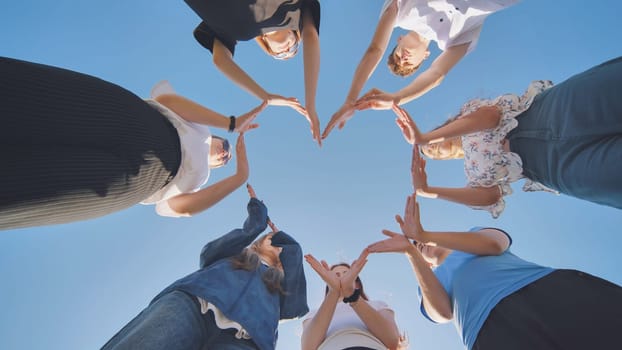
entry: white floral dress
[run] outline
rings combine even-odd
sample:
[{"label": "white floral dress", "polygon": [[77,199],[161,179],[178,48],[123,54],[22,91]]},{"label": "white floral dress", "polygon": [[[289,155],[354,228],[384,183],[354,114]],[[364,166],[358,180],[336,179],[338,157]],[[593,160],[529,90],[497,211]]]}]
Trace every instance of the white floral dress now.
[{"label": "white floral dress", "polygon": [[[522,97],[512,94],[505,94],[493,100],[475,99],[466,103],[461,109],[459,118],[467,115],[484,106],[496,106],[501,109],[502,117],[497,127],[462,136],[462,144],[464,151],[465,171],[469,187],[486,187],[499,186],[502,196],[497,203],[487,206],[470,206],[475,209],[488,210],[495,219],[501,214],[505,207],[503,196],[513,193],[509,184],[525,177],[522,174],[522,162],[518,154],[511,152],[506,152],[503,148],[503,144],[508,133],[518,125],[517,116],[528,109],[536,95],[554,85],[551,81],[540,80],[532,82]],[[522,191],[540,191],[557,192],[539,183],[526,178]]]}]

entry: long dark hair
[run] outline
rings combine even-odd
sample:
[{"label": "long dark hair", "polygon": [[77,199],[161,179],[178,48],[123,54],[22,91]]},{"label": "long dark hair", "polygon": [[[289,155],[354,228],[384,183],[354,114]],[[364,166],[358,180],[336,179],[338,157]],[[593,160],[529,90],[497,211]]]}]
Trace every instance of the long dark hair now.
[{"label": "long dark hair", "polygon": [[[358,283],[358,287],[356,287],[360,289],[360,295],[364,300],[368,301],[369,299],[364,290],[364,287],[362,282],[358,275],[355,280],[356,283]],[[349,268],[351,268],[350,264],[343,262],[341,263],[335,264],[330,267],[330,270],[332,270],[336,267],[341,266]],[[327,286],[326,286],[325,293],[326,295],[329,291],[329,287]]]},{"label": "long dark hair", "polygon": [[[242,269],[248,271],[254,271],[258,269],[261,264],[261,258],[258,253],[259,247],[268,236],[267,234],[256,240],[251,246],[244,249],[238,254],[230,258],[233,269]],[[280,262],[278,262],[278,266],[269,266],[267,270],[262,275],[262,280],[264,284],[268,289],[270,293],[280,293],[284,296],[285,292],[281,285],[284,275]]]}]

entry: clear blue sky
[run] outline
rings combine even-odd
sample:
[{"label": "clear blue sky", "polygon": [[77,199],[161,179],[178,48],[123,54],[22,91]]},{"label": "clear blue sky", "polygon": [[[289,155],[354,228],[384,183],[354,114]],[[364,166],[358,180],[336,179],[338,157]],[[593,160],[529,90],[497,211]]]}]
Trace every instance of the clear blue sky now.
[{"label": "clear blue sky", "polygon": [[[0,349],[97,349],[129,321],[167,284],[197,269],[199,251],[206,242],[240,225],[245,217],[246,192],[242,187],[209,211],[192,218],[176,219],[157,217],[152,207],[140,205],[106,217],[72,224],[0,232]],[[313,143],[305,120],[290,109],[270,106],[259,118],[261,128],[247,135],[251,171],[250,180],[278,227],[298,237],[305,251],[332,262],[353,260],[366,245],[383,237],[380,232],[383,228],[395,229],[394,214],[402,212],[406,196],[410,192],[409,171],[410,147],[403,140],[390,111],[357,113],[343,131],[334,131],[321,150]],[[146,97],[153,83],[167,78],[180,93],[227,115],[244,113],[260,102],[236,87],[211,65],[211,55],[196,43],[191,34],[199,18],[181,1],[150,0],[91,2],[72,0],[43,1],[25,0],[5,4],[0,12],[0,55],[55,65],[98,76]],[[459,110],[462,103],[472,97],[493,97],[506,92],[522,93],[532,79],[550,79],[556,82],[621,54],[619,17],[622,7],[618,1],[570,1],[525,1],[487,19],[477,49],[465,58],[437,89],[406,106],[423,130],[431,129]],[[421,199],[423,226],[431,230],[465,230],[473,226],[499,226],[514,237],[513,251],[524,258],[549,266],[580,269],[621,284],[622,211],[570,198],[543,193],[521,193],[519,182],[507,200],[506,212],[496,221],[484,212],[437,200]],[[321,41],[322,59],[317,105],[323,127],[344,99],[355,68],[372,35],[383,0],[323,0],[322,5]],[[462,349],[453,325],[432,325],[419,314],[415,279],[404,256],[394,255],[373,255],[361,276],[371,297],[387,301],[395,310],[398,324],[410,337],[412,349]],[[262,54],[253,42],[239,44],[236,54],[239,64],[270,92],[304,98],[301,57],[281,63]],[[428,181],[435,185],[462,186],[465,182],[461,161],[428,162]],[[299,348],[300,320],[281,325],[278,350]],[[407,81],[391,76],[382,64],[366,86],[395,91]],[[312,270],[307,269],[309,304],[313,308],[321,302],[324,286]],[[212,172],[211,183],[234,172],[232,166]]]}]

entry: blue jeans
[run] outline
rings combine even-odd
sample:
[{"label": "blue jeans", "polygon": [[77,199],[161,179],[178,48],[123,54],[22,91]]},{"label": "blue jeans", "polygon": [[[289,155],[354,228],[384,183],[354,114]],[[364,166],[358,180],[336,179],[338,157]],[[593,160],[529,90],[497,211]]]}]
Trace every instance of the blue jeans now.
[{"label": "blue jeans", "polygon": [[132,350],[138,349],[161,350],[219,349],[226,350],[256,350],[257,348],[253,341],[234,338],[235,331],[219,329],[215,324],[212,311],[202,316],[198,302],[195,297],[180,291],[173,291],[161,297],[146,308],[116,334],[103,346],[101,350],[108,350],[112,349],[119,350],[125,349]]},{"label": "blue jeans", "polygon": [[589,201],[622,209],[622,93],[622,57],[609,61],[576,75],[536,96],[530,108],[517,116],[518,126],[507,135],[511,151],[517,153],[523,162],[523,174],[527,177],[565,194]]}]

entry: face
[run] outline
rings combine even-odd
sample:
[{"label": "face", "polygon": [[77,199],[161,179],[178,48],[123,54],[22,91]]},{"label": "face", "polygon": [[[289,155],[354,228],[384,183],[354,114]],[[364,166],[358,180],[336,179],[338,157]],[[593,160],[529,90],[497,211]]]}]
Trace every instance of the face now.
[{"label": "face", "polygon": [[418,35],[415,34],[411,33],[404,35],[398,37],[397,44],[394,53],[395,60],[398,65],[404,67],[416,67],[420,65],[424,59],[429,56],[429,52],[427,48],[427,43],[421,40]]},{"label": "face", "polygon": [[216,138],[212,138],[210,147],[209,164],[210,168],[216,168],[224,166],[228,161],[232,157],[228,149],[225,149],[225,140]]},{"label": "face", "polygon": [[290,51],[297,43],[297,37],[292,30],[286,29],[288,30],[281,30],[267,33],[262,35],[262,39],[264,42],[276,56],[276,58],[288,58],[296,54],[294,53],[296,52],[290,53]]},{"label": "face", "polygon": [[332,271],[338,276],[336,277],[341,277],[346,274],[349,270],[350,268],[346,266],[336,266],[332,268]]},{"label": "face", "polygon": [[267,262],[272,266],[280,266],[279,256],[283,248],[279,247],[272,246],[272,237],[275,233],[269,233],[260,243],[257,247],[257,253]]},{"label": "face", "polygon": [[461,158],[463,156],[462,152],[461,141],[459,138],[453,138],[440,142],[426,145],[421,147],[424,154],[428,157],[432,159],[436,159],[440,160],[449,159]]}]

